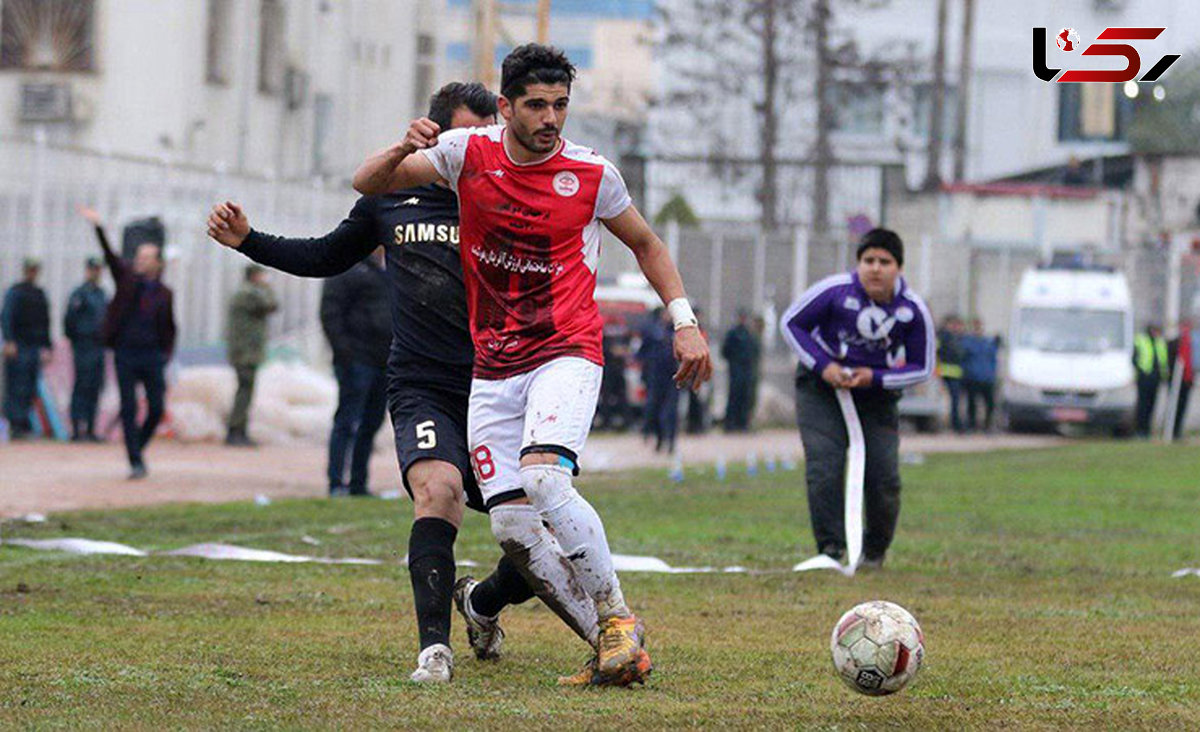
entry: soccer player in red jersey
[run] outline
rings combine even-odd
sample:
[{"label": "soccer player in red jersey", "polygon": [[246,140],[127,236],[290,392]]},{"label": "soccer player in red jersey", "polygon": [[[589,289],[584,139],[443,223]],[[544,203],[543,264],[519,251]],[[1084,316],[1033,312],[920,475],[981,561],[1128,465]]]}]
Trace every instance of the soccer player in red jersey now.
[{"label": "soccer player in red jersey", "polygon": [[[476,358],[469,405],[468,434],[473,463],[495,535],[504,550],[531,579],[569,603],[580,587],[595,605],[599,633],[594,643],[596,654],[579,674],[561,680],[569,685],[642,682],[652,667],[644,647],[644,629],[624,600],[600,517],[572,485],[597,403],[602,367],[602,323],[594,297],[602,225],[633,251],[640,267],[673,316],[677,386],[697,388],[712,376],[711,358],[668,250],[633,205],[617,168],[596,153],[562,138],[575,70],[561,50],[531,43],[516,49],[503,62],[499,107],[505,125],[444,132],[427,118],[413,121],[403,141],[371,156],[355,174],[355,188],[365,194],[377,194],[442,181],[459,193],[461,251]],[[571,563],[550,561],[544,538],[509,530],[508,512],[537,510]]]}]

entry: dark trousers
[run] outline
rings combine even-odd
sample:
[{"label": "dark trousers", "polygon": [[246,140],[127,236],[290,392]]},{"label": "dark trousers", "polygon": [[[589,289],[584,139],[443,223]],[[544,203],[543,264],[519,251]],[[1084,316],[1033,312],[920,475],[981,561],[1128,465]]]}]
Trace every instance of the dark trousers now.
[{"label": "dark trousers", "polygon": [[755,381],[752,370],[746,368],[730,368],[729,389],[724,426],[726,431],[746,431],[749,427],[752,406],[754,401],[754,391]]},{"label": "dark trousers", "polygon": [[74,436],[93,435],[99,397],[104,383],[104,348],[96,343],[73,343],[74,381],[70,404],[70,416]]},{"label": "dark trousers", "polygon": [[957,378],[947,378],[943,377],[943,382],[950,397],[950,421],[952,429],[957,433],[964,432],[964,425],[962,411],[962,405],[963,389],[962,380]]},{"label": "dark trousers", "polygon": [[228,429],[231,434],[238,434],[245,435],[248,424],[250,406],[252,401],[258,364],[234,365],[237,381],[237,387],[229,420]]},{"label": "dark trousers", "polygon": [[606,374],[602,383],[596,413],[597,427],[601,429],[627,428],[630,421],[627,393],[627,384],[623,374],[619,377],[611,377]]},{"label": "dark trousers", "polygon": [[1145,437],[1150,435],[1156,400],[1160,382],[1158,378],[1139,375],[1137,379],[1136,426],[1136,434]]},{"label": "dark trousers", "polygon": [[656,439],[656,449],[665,448],[669,451],[673,451],[677,432],[679,393],[671,381],[648,384],[647,392],[646,415],[647,424]]},{"label": "dark trousers", "polygon": [[[338,405],[334,418],[329,444],[328,480],[331,491],[345,487],[352,493],[361,493],[367,490],[368,468],[375,435],[382,424],[387,405],[386,369],[359,363],[335,364],[334,369],[338,384]],[[350,481],[345,483],[347,452],[350,452]]]},{"label": "dark trousers", "polygon": [[[844,491],[847,450],[849,442],[847,428],[833,389],[807,371],[796,383],[797,416],[804,450],[808,498],[813,534],[819,551],[839,558],[845,550]],[[864,496],[865,512],[863,551],[866,558],[881,558],[892,542],[900,510],[899,439],[899,420],[896,395],[888,392],[855,391],[854,399],[865,440]]]},{"label": "dark trousers", "polygon": [[704,434],[708,428],[708,409],[706,398],[697,392],[689,390],[688,395],[686,413],[686,430],[688,434]]},{"label": "dark trousers", "polygon": [[966,394],[966,418],[967,428],[973,431],[977,429],[979,425],[977,414],[979,402],[983,403],[984,411],[982,427],[985,431],[991,429],[993,420],[995,404],[994,396],[995,392],[995,383],[991,382],[966,380],[962,383]]},{"label": "dark trousers", "polygon": [[[164,413],[165,375],[166,358],[162,352],[151,349],[122,348],[115,351],[115,362],[120,398],[120,412],[127,454],[130,465],[135,467],[143,464],[143,452],[155,433]],[[140,426],[137,421],[139,408],[136,387],[140,383],[143,387],[147,404],[147,413],[144,421]]]},{"label": "dark trousers", "polygon": [[40,371],[40,351],[36,346],[19,345],[16,356],[5,360],[4,366],[5,384],[4,413],[11,426],[11,432],[14,437],[20,437],[33,431],[30,416],[33,400],[37,392],[37,384]]},{"label": "dark trousers", "polygon": [[1174,438],[1180,440],[1185,422],[1187,408],[1189,400],[1192,384],[1185,383],[1181,383],[1173,429]]}]

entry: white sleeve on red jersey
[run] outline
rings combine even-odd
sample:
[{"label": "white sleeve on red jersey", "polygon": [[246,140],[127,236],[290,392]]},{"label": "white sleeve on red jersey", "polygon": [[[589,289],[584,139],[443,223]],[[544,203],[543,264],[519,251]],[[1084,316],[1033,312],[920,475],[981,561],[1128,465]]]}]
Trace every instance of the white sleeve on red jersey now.
[{"label": "white sleeve on red jersey", "polygon": [[469,140],[475,128],[460,128],[446,131],[438,136],[437,146],[420,151],[434,166],[438,173],[450,186],[456,193],[458,189],[458,182],[464,163]]},{"label": "white sleeve on red jersey", "polygon": [[602,158],[604,167],[595,206],[595,217],[602,220],[613,219],[622,213],[633,203],[625,183],[620,173],[614,165],[606,159]]}]

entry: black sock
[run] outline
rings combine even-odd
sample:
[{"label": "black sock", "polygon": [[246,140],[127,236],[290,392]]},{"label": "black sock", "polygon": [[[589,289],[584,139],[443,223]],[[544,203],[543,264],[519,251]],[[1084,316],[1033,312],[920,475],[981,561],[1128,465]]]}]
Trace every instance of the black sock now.
[{"label": "black sock", "polygon": [[520,604],[534,597],[534,593],[513,562],[505,555],[500,559],[495,570],[475,587],[471,595],[471,607],[477,614],[487,617],[496,617],[505,606]]},{"label": "black sock", "polygon": [[451,614],[451,602],[455,576],[454,546],[457,530],[451,523],[439,518],[422,518],[414,521],[410,535],[408,564],[413,588],[421,650],[435,644],[449,645]]}]

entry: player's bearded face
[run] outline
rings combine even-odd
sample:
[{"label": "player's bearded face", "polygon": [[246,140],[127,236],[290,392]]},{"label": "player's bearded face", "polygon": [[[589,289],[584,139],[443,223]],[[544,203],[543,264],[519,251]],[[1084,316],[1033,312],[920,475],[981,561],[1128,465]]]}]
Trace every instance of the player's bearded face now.
[{"label": "player's bearded face", "polygon": [[569,87],[562,85],[531,84],[525,94],[515,100],[501,99],[500,110],[508,129],[522,146],[534,153],[548,153],[553,151],[558,144],[562,129],[566,121],[569,101]]}]

